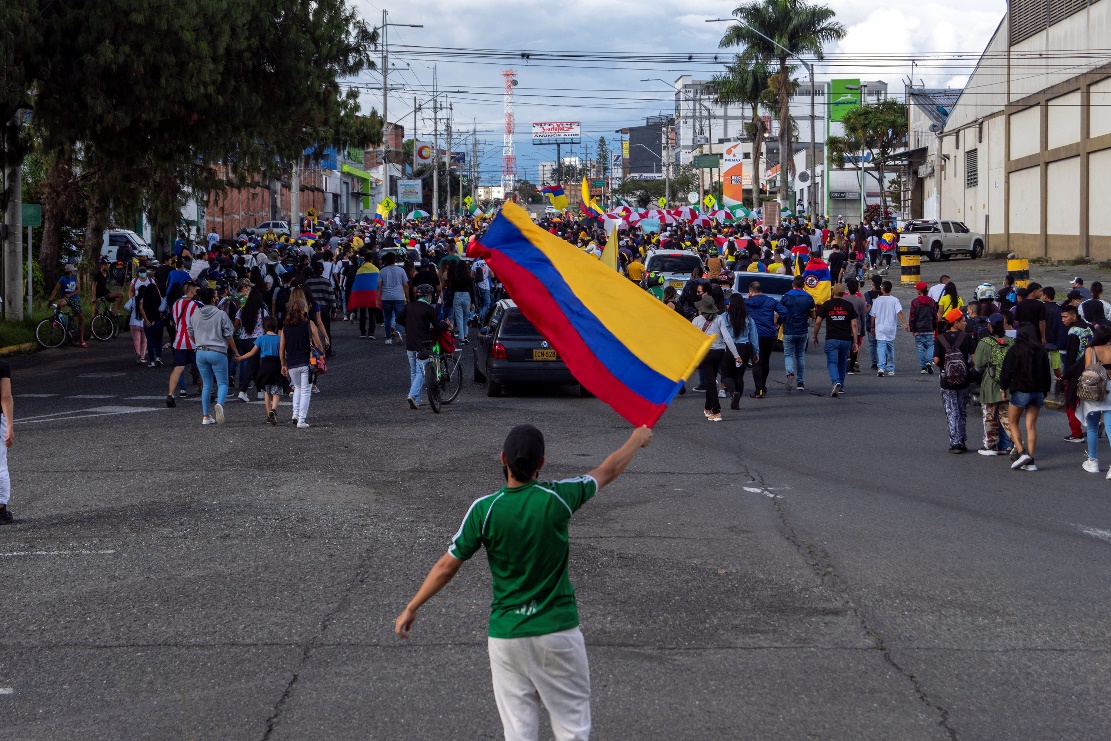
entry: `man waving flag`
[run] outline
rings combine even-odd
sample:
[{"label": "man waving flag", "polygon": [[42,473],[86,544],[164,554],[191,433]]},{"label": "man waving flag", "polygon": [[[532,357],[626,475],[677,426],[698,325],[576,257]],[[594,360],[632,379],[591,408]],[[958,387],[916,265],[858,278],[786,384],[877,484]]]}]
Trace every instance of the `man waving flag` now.
[{"label": "man waving flag", "polygon": [[653,426],[712,344],[714,340],[616,271],[534,224],[524,209],[508,202],[484,233],[468,250],[468,257],[484,257],[522,311],[552,345],[580,383],[632,424]]}]

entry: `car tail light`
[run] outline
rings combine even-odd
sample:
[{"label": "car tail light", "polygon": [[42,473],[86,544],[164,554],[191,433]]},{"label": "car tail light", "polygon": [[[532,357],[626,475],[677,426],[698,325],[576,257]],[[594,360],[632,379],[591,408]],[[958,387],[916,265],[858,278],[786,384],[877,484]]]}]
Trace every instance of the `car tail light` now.
[{"label": "car tail light", "polygon": [[923,243],[922,237],[920,236],[917,238],[917,242],[920,247]]},{"label": "car tail light", "polygon": [[490,356],[491,359],[507,359],[507,354],[505,346],[501,342],[497,342],[492,345]]}]

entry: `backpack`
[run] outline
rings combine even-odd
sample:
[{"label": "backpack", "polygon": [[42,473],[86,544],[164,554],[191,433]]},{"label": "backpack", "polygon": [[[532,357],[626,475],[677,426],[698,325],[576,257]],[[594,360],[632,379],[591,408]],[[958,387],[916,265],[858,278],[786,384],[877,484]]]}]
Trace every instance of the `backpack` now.
[{"label": "backpack", "polygon": [[967,359],[961,347],[966,335],[963,331],[956,335],[951,346],[944,334],[938,335],[938,339],[945,350],[945,354],[942,360],[941,377],[947,384],[958,386],[966,384],[969,379]]},{"label": "backpack", "polygon": [[291,288],[287,285],[283,285],[275,291],[274,304],[276,314],[280,317],[284,317],[286,309],[291,293]]},{"label": "backpack", "polygon": [[1076,385],[1076,394],[1078,399],[1082,401],[1101,402],[1105,400],[1107,395],[1108,374],[1106,368],[1093,353],[1092,363],[1085,368],[1078,377]]},{"label": "backpack", "polygon": [[973,336],[975,341],[978,342],[986,337],[991,336],[991,325],[985,317],[977,315],[968,320],[969,329]]}]

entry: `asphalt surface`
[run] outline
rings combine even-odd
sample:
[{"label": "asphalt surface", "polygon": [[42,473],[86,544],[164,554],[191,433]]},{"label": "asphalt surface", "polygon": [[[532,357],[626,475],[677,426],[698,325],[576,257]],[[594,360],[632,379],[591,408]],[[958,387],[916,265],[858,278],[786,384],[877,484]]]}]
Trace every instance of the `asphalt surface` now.
[{"label": "asphalt surface", "polygon": [[[597,399],[581,399],[570,389],[528,389],[490,400],[467,374],[461,398],[438,415],[406,407],[407,366],[401,348],[358,339],[351,324],[334,324],[337,354],[310,405],[311,430],[266,426],[261,403],[228,402],[227,425],[201,427],[198,400],[163,405],[168,370],[135,367],[127,338],[13,359],[17,438],[10,456],[16,524],[0,527],[0,737],[7,739],[394,739],[500,738],[484,647],[490,577],[480,554],[419,614],[411,643],[395,639],[392,621],[448,544],[470,502],[501,485],[497,451],[508,427],[527,420],[546,431],[549,477],[577,476],[598,464],[629,433],[626,424]],[[824,357],[810,351],[807,394],[784,390],[779,353],[768,398],[745,401],[719,425],[703,421],[701,393],[678,398],[628,471],[577,514],[572,529],[572,568],[591,665],[596,739],[787,739],[1106,738],[1110,725],[1105,688],[1111,681],[1111,633],[1105,611],[1111,596],[1111,482],[1082,471],[1083,446],[1064,443],[1064,415],[1047,411],[1040,422],[1038,473],[1011,472],[1004,459],[949,455],[937,376],[919,377],[909,336],[898,340],[896,377],[851,376],[844,399],[828,398]],[[922,268],[928,280],[947,269],[965,293],[985,278],[1001,283],[1004,263],[956,261]],[[1033,275],[1061,288],[1075,270],[1035,268]],[[979,416],[971,410],[970,446],[980,438]]]}]

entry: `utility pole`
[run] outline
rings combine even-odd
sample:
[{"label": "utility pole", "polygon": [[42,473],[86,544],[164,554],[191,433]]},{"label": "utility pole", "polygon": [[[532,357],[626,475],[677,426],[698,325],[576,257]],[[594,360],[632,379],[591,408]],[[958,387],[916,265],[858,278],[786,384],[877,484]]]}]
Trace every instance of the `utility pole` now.
[{"label": "utility pole", "polygon": [[439,191],[438,176],[439,165],[438,114],[437,83],[437,69],[434,65],[433,84],[433,105],[434,127],[433,166],[433,192],[432,207],[433,211],[432,215],[434,220],[438,218]]},{"label": "utility pole", "polygon": [[665,177],[665,200],[668,205],[670,204],[670,163],[668,159],[668,129],[667,120],[665,117],[661,126],[661,159],[662,167]]},{"label": "utility pole", "polygon": [[473,135],[472,146],[471,177],[471,192],[470,194],[473,200],[475,194],[476,181],[478,176],[477,163],[477,129],[476,120],[473,121],[472,137]]},{"label": "utility pole", "polygon": [[417,114],[420,109],[416,96],[414,96],[413,103],[413,154],[412,171],[415,175],[417,164],[417,149],[418,145],[417,126]]},{"label": "utility pole", "polygon": [[[17,164],[8,168],[4,185],[8,192],[8,208],[5,220],[8,228],[7,240],[2,259],[3,278],[3,315],[7,320],[19,321],[23,319],[24,304],[22,271],[22,198],[21,167]],[[19,113],[14,124],[19,125]]]},{"label": "utility pole", "polygon": [[[383,175],[383,196],[388,197],[391,191],[390,186],[389,168],[387,162],[387,155],[389,146],[388,135],[388,89],[387,85],[388,65],[388,35],[387,10],[382,9],[382,50],[381,61],[382,67],[381,71],[382,81],[382,128],[383,142],[381,159]],[[389,213],[385,217],[389,219]]]},{"label": "utility pole", "polygon": [[450,214],[452,211],[450,207],[451,190],[450,183],[450,178],[452,163],[453,152],[452,145],[452,129],[453,103],[449,103],[449,116],[446,123],[446,144],[447,158],[445,175],[446,183],[445,214]]},{"label": "utility pole", "polygon": [[291,211],[289,224],[290,230],[290,236],[294,238],[301,233],[299,216],[300,208],[300,202],[299,163],[300,155],[293,161],[291,176]]}]

